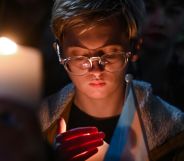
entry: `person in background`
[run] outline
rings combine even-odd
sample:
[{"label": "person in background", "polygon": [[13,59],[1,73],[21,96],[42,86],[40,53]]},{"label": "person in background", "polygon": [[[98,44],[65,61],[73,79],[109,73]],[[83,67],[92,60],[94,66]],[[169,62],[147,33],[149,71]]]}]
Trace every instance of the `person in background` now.
[{"label": "person in background", "polygon": [[180,106],[183,111],[184,111],[184,101],[182,97],[182,95],[184,88],[184,54],[184,32],[182,32],[177,38],[175,44],[174,42],[174,47],[173,56],[172,60],[170,64],[170,69],[169,69],[171,72],[170,77],[172,90],[174,98],[173,100],[173,104],[178,104],[179,108]]},{"label": "person in background", "polygon": [[184,102],[178,101],[178,95],[175,89],[178,87],[179,80],[182,76],[177,67],[177,63],[175,61],[174,53],[176,49],[175,44],[176,40],[181,33],[182,28],[184,19],[184,5],[183,1],[179,0],[145,0],[146,12],[141,38],[142,38],[142,48],[137,51],[140,58],[136,65],[136,70],[135,74],[137,79],[143,80],[151,83],[153,87],[153,93],[159,96],[183,110],[184,110]]},{"label": "person in background", "polygon": [[[104,160],[108,151],[112,146],[113,133],[117,131],[118,126],[125,107],[131,110],[132,106],[126,104],[131,90],[135,91],[134,99],[136,99],[140,113],[139,118],[137,118],[138,110],[133,112],[134,120],[131,126],[128,126],[130,139],[127,146],[126,153],[121,159],[135,161],[139,158],[141,161],[148,160],[173,160],[177,158],[181,158],[183,147],[180,141],[173,141],[173,138],[177,138],[183,136],[184,124],[184,114],[177,108],[167,103],[159,97],[153,95],[151,85],[145,82],[127,79],[132,86],[127,85],[125,81],[128,66],[131,61],[135,61],[137,57],[134,52],[138,42],[137,39],[142,29],[144,13],[144,4],[142,0],[104,0],[56,0],[53,7],[52,14],[52,29],[57,40],[54,46],[58,55],[60,63],[64,66],[72,82],[58,92],[45,99],[38,114],[41,122],[43,132],[47,140],[52,144],[54,144],[60,160],[70,161],[89,160]],[[134,147],[138,147],[141,156],[137,156]],[[118,150],[121,142],[117,141],[114,150]],[[126,135],[125,131],[119,135],[123,137]],[[141,140],[140,137],[144,133],[145,138]],[[129,120],[129,114],[124,116]],[[130,91],[127,98],[126,91]],[[141,131],[140,125],[145,131]],[[173,144],[170,144],[171,137]],[[116,157],[110,160],[117,160]],[[123,127],[124,122],[121,122]]]}]

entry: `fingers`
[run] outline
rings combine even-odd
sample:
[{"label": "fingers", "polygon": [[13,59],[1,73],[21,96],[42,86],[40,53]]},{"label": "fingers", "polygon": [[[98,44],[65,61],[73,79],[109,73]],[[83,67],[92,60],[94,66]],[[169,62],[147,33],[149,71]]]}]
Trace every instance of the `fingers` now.
[{"label": "fingers", "polygon": [[76,147],[80,147],[85,145],[86,144],[90,144],[88,143],[93,142],[97,140],[103,140],[105,136],[103,132],[98,132],[96,133],[95,133],[87,135],[83,135],[76,137],[72,138],[74,139],[66,140],[61,142],[57,140],[57,142],[59,142],[63,145],[61,145],[63,149],[67,149],[65,148],[69,147],[69,149],[72,149]]},{"label": "fingers", "polygon": [[93,149],[98,147],[99,146],[103,145],[103,140],[96,140],[92,142],[90,142],[85,144],[80,146],[81,147],[75,147],[71,148],[71,152],[73,152],[70,154],[78,155],[76,154],[81,154],[87,151],[89,151]]},{"label": "fingers", "polygon": [[59,134],[56,138],[56,142],[57,146],[56,149],[57,151],[60,155],[62,159],[63,160],[67,160],[67,161],[71,160],[74,161],[85,160],[96,153],[97,153],[98,149],[96,148],[102,145],[103,145],[103,140],[105,136],[106,135],[102,132],[99,132],[97,128],[95,127],[79,127]]},{"label": "fingers", "polygon": [[78,158],[81,154],[83,157],[87,154],[89,153],[87,152],[94,150],[92,149],[97,149],[97,147],[102,145],[103,144],[103,140],[95,140],[97,141],[90,142],[87,144],[82,145],[78,147],[79,146],[75,146],[68,148],[64,149],[63,147],[58,148],[61,150],[57,151],[61,154],[62,154],[63,158],[67,159],[68,158],[73,158],[77,156]]},{"label": "fingers", "polygon": [[81,127],[73,129],[72,129],[68,131],[61,134],[60,132],[59,135],[56,136],[56,142],[62,142],[68,140],[73,139],[80,136],[81,135],[88,135],[93,133],[97,133],[98,131],[99,130],[95,127]]},{"label": "fingers", "polygon": [[103,139],[105,136],[103,132],[100,132],[98,133],[86,136],[81,136],[79,137],[68,141],[62,142],[61,143],[59,147],[60,150],[64,152],[65,151],[73,151],[71,150],[77,151],[77,149],[81,149],[82,150],[78,152],[86,151],[84,150],[88,149],[87,150],[91,148],[99,146],[103,144]]}]

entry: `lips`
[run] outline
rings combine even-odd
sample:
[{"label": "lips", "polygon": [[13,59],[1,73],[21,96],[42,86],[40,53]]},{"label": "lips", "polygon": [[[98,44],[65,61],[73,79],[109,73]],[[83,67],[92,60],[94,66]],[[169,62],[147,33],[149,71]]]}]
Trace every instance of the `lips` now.
[{"label": "lips", "polygon": [[105,82],[97,81],[93,81],[95,82],[90,82],[89,85],[93,87],[102,87],[106,85],[106,83]]}]

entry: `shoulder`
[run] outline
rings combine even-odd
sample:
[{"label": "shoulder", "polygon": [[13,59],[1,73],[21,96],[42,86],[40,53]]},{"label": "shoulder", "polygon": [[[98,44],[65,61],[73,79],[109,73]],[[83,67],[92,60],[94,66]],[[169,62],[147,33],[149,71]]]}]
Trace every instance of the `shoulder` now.
[{"label": "shoulder", "polygon": [[182,112],[176,107],[170,104],[159,97],[154,95],[153,96],[151,84],[141,81],[134,81],[133,83],[138,103],[141,110],[141,113],[145,128],[148,139],[148,144],[151,150],[152,149],[161,145],[167,140],[172,137],[177,135],[178,134],[183,130],[184,130],[184,113]]},{"label": "shoulder", "polygon": [[143,108],[143,110],[147,110],[153,114],[160,114],[158,115],[165,114],[173,117],[171,118],[173,119],[179,119],[182,121],[184,121],[184,114],[180,109],[164,100],[158,96],[154,95],[152,92],[152,88],[151,84],[148,83],[143,81],[133,81],[133,83],[137,99],[140,108]]},{"label": "shoulder", "polygon": [[49,96],[42,101],[41,106],[38,111],[38,115],[42,129],[43,130],[47,129],[55,120],[59,118],[64,109],[67,105],[72,99],[74,94],[74,88],[73,84],[69,84],[66,86],[58,92],[53,94],[54,95]]}]

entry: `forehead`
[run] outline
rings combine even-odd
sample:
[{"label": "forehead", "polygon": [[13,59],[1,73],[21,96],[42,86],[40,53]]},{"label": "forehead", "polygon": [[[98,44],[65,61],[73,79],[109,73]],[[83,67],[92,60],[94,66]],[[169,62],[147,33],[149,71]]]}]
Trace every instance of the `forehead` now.
[{"label": "forehead", "polygon": [[127,29],[126,25],[119,21],[115,18],[111,18],[107,19],[102,21],[103,22],[93,23],[85,23],[81,26],[80,27],[76,27],[68,28],[64,33],[61,41],[63,46],[64,47],[79,46],[88,48],[92,48],[97,49],[95,48],[101,47],[112,44],[123,44],[125,45],[129,43],[129,41]]}]

